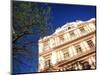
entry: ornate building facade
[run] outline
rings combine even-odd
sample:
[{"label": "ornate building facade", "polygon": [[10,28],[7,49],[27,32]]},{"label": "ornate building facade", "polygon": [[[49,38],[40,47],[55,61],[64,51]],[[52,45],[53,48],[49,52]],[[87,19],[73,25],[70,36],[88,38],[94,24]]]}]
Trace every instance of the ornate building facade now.
[{"label": "ornate building facade", "polygon": [[95,26],[96,28],[96,22],[95,18],[91,18],[90,20],[84,21],[76,20],[78,21],[74,22],[67,23],[61,27],[55,30],[55,31],[52,35],[46,36],[43,38],[39,39],[39,69],[38,71],[41,72],[50,72],[61,71],[78,70],[83,70],[96,69],[96,48],[95,50],[96,45],[95,41],[96,35],[96,31]]}]

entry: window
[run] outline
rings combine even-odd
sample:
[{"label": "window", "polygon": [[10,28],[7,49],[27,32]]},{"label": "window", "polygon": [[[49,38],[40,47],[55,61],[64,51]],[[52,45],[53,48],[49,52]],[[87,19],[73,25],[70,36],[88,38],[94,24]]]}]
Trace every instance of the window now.
[{"label": "window", "polygon": [[62,36],[60,36],[60,42],[63,43],[64,41],[64,37]]},{"label": "window", "polygon": [[94,45],[92,40],[88,40],[87,42],[90,48],[93,48],[94,46]]},{"label": "window", "polygon": [[49,46],[47,41],[45,42],[44,43],[44,50],[46,50]]},{"label": "window", "polygon": [[68,58],[69,56],[69,52],[68,51],[64,53],[64,59]]},{"label": "window", "polygon": [[73,32],[69,32],[70,36],[70,37],[74,37],[75,35],[75,33]]},{"label": "window", "polygon": [[50,56],[51,58],[51,54],[49,55],[45,57],[44,56],[45,62],[45,67],[50,67],[51,63]]},{"label": "window", "polygon": [[81,26],[80,30],[83,34],[84,33],[86,32],[84,28],[82,27]]},{"label": "window", "polygon": [[50,67],[50,59],[49,59],[45,61],[45,65],[46,67]]},{"label": "window", "polygon": [[75,46],[75,48],[77,53],[81,53],[82,51],[82,47],[81,49],[80,45],[79,45]]},{"label": "window", "polygon": [[89,61],[88,63],[87,61],[83,63],[83,68],[84,70],[88,70],[91,69],[91,64],[90,66]]},{"label": "window", "polygon": [[71,29],[71,27],[68,27],[68,29]]}]

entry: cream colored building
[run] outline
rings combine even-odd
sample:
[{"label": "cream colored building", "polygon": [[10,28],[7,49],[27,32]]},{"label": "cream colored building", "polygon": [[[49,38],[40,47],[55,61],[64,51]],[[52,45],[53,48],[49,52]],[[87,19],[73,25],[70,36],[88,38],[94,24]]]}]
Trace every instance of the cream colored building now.
[{"label": "cream colored building", "polygon": [[38,71],[40,72],[44,72],[61,71],[76,70],[80,70],[85,69],[83,70],[90,69],[95,69],[96,67],[96,58],[95,60],[96,55],[95,44],[96,46],[95,42],[95,38],[96,34],[95,36],[96,31],[95,29],[96,23],[95,18],[91,18],[90,20],[84,21],[76,20],[78,21],[74,22],[67,23],[61,27],[60,27],[57,29],[55,31],[52,35],[48,36],[46,36],[43,38],[39,39],[39,69]]}]

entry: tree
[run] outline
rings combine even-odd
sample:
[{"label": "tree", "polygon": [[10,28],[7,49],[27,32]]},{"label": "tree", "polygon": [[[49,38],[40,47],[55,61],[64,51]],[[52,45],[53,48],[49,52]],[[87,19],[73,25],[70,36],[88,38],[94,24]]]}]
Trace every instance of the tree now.
[{"label": "tree", "polygon": [[[48,21],[50,16],[50,7],[46,6],[48,7],[46,7],[41,4],[34,3],[30,2],[26,2],[14,1],[13,4],[13,24],[12,28],[13,34],[13,42],[12,40],[13,44],[13,51],[15,52],[19,50],[24,50],[24,47],[20,47],[16,45],[16,41],[17,41],[22,37],[25,35],[28,35],[39,34],[37,33],[42,34],[46,34],[46,30]],[[32,30],[35,29],[37,30]]]},{"label": "tree", "polygon": [[[25,56],[23,57],[28,57],[32,60],[27,60],[29,61],[33,60],[31,58],[35,56],[36,53],[31,51],[28,47],[28,50],[26,46],[29,45],[33,44],[34,43],[35,45],[36,41],[35,43],[34,40],[28,42],[23,45],[18,43],[18,42],[21,38],[22,40],[24,36],[29,35],[36,35],[34,34],[44,35],[48,32],[46,32],[48,25],[48,21],[50,18],[50,7],[46,4],[36,3],[30,2],[14,1],[12,3],[12,23],[13,21],[12,26],[12,46],[13,50],[12,48],[13,52],[12,51],[13,55],[13,59],[15,63],[18,62],[18,63],[28,65],[30,68],[30,65],[25,63],[17,57],[15,56],[19,54],[17,53],[21,53],[21,55],[19,55],[20,57]],[[14,66],[12,66],[16,68],[18,67]],[[17,65],[15,64],[13,63],[13,65]],[[19,71],[17,72],[20,72],[20,68]]]}]

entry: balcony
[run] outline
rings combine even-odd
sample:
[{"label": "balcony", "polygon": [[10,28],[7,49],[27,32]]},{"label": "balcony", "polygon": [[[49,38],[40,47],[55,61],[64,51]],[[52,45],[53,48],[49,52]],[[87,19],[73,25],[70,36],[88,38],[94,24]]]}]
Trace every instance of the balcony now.
[{"label": "balcony", "polygon": [[58,66],[60,66],[58,67],[65,65],[63,64],[68,64],[74,62],[78,60],[82,60],[82,58],[85,58],[83,57],[88,56],[94,53],[96,53],[95,47],[91,48],[89,49],[91,50],[86,50],[85,52],[79,53],[78,54],[73,56],[74,57],[70,57],[66,60],[61,61],[56,64]]}]

